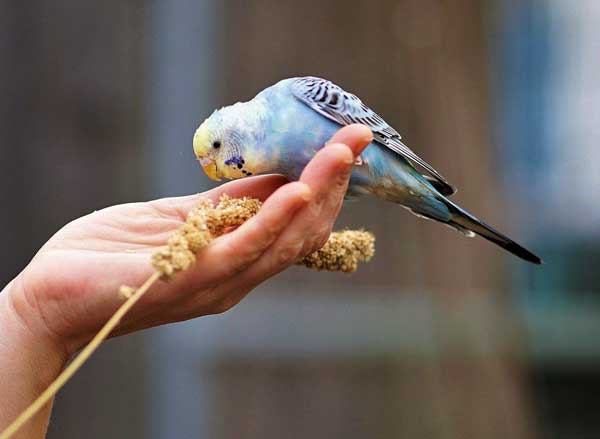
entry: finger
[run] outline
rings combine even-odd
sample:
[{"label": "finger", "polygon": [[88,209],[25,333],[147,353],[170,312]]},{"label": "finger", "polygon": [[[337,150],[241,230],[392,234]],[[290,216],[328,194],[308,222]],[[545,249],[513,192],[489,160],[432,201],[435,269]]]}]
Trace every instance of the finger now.
[{"label": "finger", "polygon": [[[222,294],[227,295],[226,291],[249,291],[247,285],[254,286],[291,265],[303,254],[312,251],[314,247],[321,245],[326,240],[344,195],[354,159],[353,150],[343,144],[331,143],[318,152],[302,173],[301,181],[309,185],[314,195],[309,205],[300,211],[271,247],[246,270],[218,287]],[[361,151],[368,144],[369,138],[359,126],[343,133],[347,142],[352,144],[356,151]]]},{"label": "finger", "polygon": [[246,196],[256,198],[264,201],[277,189],[290,181],[287,178],[278,174],[263,175],[248,177],[232,181],[206,192],[202,195],[216,201],[217,201],[221,195],[226,194],[232,197],[241,197]]},{"label": "finger", "polygon": [[347,145],[353,152],[354,156],[358,156],[373,139],[372,131],[366,126],[361,124],[352,124],[347,126],[346,126],[337,131],[327,143],[341,143]]},{"label": "finger", "polygon": [[[228,278],[212,290],[212,296],[220,303],[214,310],[218,312],[225,311],[237,303],[257,285],[295,262],[302,253],[306,252],[305,243],[309,237],[309,247],[326,240],[344,195],[355,155],[360,153],[372,140],[371,130],[361,125],[354,125],[345,128],[336,133],[326,147],[320,150],[307,166],[301,177],[301,181],[309,185],[311,191],[319,193],[319,199],[313,196],[311,202],[298,213],[271,246],[246,269]],[[202,306],[206,299],[199,297],[187,305],[192,309]],[[324,221],[320,215],[322,207],[330,195],[335,202],[328,202],[326,209],[327,217]],[[336,142],[345,142],[348,146]],[[337,187],[332,190],[332,185]]]},{"label": "finger", "polygon": [[[312,210],[308,212],[306,220],[314,224],[311,235],[313,239],[307,241],[303,253],[307,254],[317,249],[325,242],[328,237],[334,222],[341,208],[343,198],[346,192],[355,154],[360,154],[372,140],[372,132],[363,125],[354,124],[343,128],[336,133],[328,144],[306,167],[301,177],[301,181],[306,182],[314,192],[314,200],[312,204]],[[345,142],[344,144],[337,143],[338,140]],[[312,213],[313,218],[307,218]]]},{"label": "finger", "polygon": [[300,182],[295,182],[282,186],[268,198],[258,213],[235,230],[216,239],[203,251],[199,253],[197,262],[190,271],[184,273],[184,277],[190,288],[197,290],[204,285],[232,276],[246,267],[259,258],[266,249],[277,239],[279,235],[292,220],[297,212],[308,203],[311,197],[311,192],[307,185]]},{"label": "finger", "polygon": [[313,216],[320,215],[325,202],[331,199],[338,198],[341,192],[345,190],[347,182],[354,160],[353,152],[350,148],[343,144],[337,143],[333,143],[320,150],[306,167],[301,175],[300,180],[308,185],[314,194],[314,198],[311,204]]},{"label": "finger", "polygon": [[[328,193],[333,201],[340,198],[340,191],[345,193],[348,175],[355,156],[361,153],[372,140],[372,133],[365,125],[354,124],[345,127],[336,132],[326,146],[311,160],[302,173],[300,180],[308,184],[315,195],[315,204],[324,200]],[[335,192],[331,190],[331,183],[336,183]],[[349,153],[343,149],[350,149]],[[340,178],[335,178],[336,174]]]},{"label": "finger", "polygon": [[222,194],[227,194],[233,197],[241,197],[246,196],[259,199],[263,201],[269,197],[272,193],[288,181],[284,176],[273,174],[258,176],[248,177],[226,183],[218,187],[203,193],[185,196],[164,198],[151,201],[150,203],[152,207],[157,209],[164,213],[177,217],[184,220],[189,212],[197,205],[200,198],[207,198],[216,203]]},{"label": "finger", "polygon": [[[342,129],[332,137],[332,141],[344,141],[349,145],[330,143],[319,151],[307,166],[301,177],[301,181],[307,184],[312,193],[319,193],[318,199],[313,196],[309,204],[296,214],[289,217],[291,221],[272,219],[275,229],[266,227],[260,219],[261,212],[266,212],[271,204],[280,204],[276,197],[291,185],[287,185],[275,192],[266,202],[259,214],[244,224],[237,230],[215,242],[215,246],[219,245],[215,252],[205,251],[200,256],[205,261],[197,261],[200,267],[205,263],[209,263],[217,252],[226,256],[220,260],[227,262],[216,270],[210,280],[216,281],[220,278],[228,278],[213,290],[213,296],[225,304],[221,310],[236,303],[256,285],[294,263],[302,252],[306,252],[305,241],[310,236],[311,246],[326,240],[345,191],[355,155],[360,153],[372,139],[371,130],[361,125],[352,125]],[[331,191],[337,203],[328,202],[326,221],[318,217]],[[206,297],[196,297],[188,306],[193,309],[205,303]],[[247,247],[242,244],[257,241],[257,247]],[[243,232],[246,237],[245,241],[235,236]],[[318,231],[318,236],[314,237],[314,230]],[[198,286],[193,279],[190,284]],[[332,192],[332,185],[337,187]],[[282,228],[290,222],[287,228]]]}]

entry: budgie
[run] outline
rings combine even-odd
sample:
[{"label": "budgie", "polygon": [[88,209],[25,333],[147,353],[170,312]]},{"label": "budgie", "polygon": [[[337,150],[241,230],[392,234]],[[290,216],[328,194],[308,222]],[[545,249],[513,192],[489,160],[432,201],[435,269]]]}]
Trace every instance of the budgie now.
[{"label": "budgie", "polygon": [[[248,102],[239,103],[217,110],[200,125],[193,137],[194,152],[207,175],[214,180],[239,178],[264,173],[280,173],[292,180],[298,179],[304,167],[340,126],[356,123],[364,124],[373,131],[373,140],[357,159],[352,172],[346,196],[350,198],[368,195],[378,197],[403,206],[419,217],[434,220],[449,226],[469,237],[479,235],[521,258],[535,264],[542,264],[540,258],[448,199],[456,191],[443,176],[402,142],[400,134],[356,96],[327,80],[315,77],[298,77],[283,80],[265,89]],[[418,171],[416,165],[424,169],[425,175]]]}]

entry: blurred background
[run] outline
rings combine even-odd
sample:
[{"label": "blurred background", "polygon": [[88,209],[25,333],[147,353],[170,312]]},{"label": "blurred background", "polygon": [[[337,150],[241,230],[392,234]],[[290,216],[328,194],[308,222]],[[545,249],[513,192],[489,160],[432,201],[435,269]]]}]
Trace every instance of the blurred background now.
[{"label": "blurred background", "polygon": [[600,438],[600,275],[595,266],[600,260],[600,148],[600,111],[599,2],[595,0],[349,0],[286,2],[275,0],[239,2],[214,0],[150,1],[0,1],[0,192],[2,212],[0,216],[0,284],[7,284],[56,230],[74,218],[112,204],[199,192],[211,186],[192,156],[191,139],[196,127],[215,108],[253,97],[258,91],[287,76],[323,75],[360,96],[403,134],[406,143],[458,186],[457,202],[540,254],[547,264],[539,268],[527,265],[481,239],[469,240],[447,228],[417,219],[403,209],[371,199],[346,205],[337,226],[367,227],[378,236],[376,259],[351,276],[292,269],[263,285],[229,313],[155,329],[108,342],[57,398],[49,438],[335,438]]}]

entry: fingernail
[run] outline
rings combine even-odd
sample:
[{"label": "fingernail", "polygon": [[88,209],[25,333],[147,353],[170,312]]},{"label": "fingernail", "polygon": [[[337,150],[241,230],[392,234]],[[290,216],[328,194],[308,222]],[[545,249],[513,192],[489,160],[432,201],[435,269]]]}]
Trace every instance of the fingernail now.
[{"label": "fingernail", "polygon": [[305,201],[310,201],[312,197],[312,191],[310,187],[306,184],[301,182],[298,182],[298,195]]}]

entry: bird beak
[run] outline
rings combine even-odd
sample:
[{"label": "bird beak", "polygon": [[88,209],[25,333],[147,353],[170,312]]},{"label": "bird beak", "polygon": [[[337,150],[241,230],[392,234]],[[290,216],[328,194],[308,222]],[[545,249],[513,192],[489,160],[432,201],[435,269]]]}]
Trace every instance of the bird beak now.
[{"label": "bird beak", "polygon": [[201,165],[206,175],[212,180],[216,181],[220,181],[220,178],[219,178],[217,166],[215,162],[209,159],[205,158],[200,158],[202,159],[199,159]]}]

